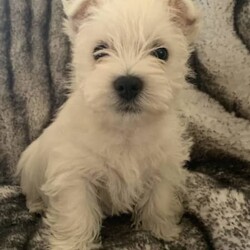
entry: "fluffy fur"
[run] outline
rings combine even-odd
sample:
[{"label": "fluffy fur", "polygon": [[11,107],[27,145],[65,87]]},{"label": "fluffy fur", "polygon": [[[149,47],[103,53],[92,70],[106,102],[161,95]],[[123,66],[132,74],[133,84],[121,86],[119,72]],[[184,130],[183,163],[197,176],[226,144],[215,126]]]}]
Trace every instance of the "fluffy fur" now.
[{"label": "fluffy fur", "polygon": [[[21,178],[21,185],[23,192],[27,197],[27,206],[31,212],[45,211],[44,221],[50,227],[49,241],[52,249],[83,250],[96,248],[102,219],[106,216],[129,212],[133,212],[136,226],[152,232],[156,237],[168,240],[178,235],[179,229],[178,223],[182,212],[182,206],[180,196],[184,189],[186,173],[182,167],[189,157],[190,141],[184,139],[185,126],[179,121],[178,114],[179,93],[185,86],[185,77],[188,72],[187,61],[190,51],[189,45],[193,38],[197,25],[197,16],[192,3],[187,0],[89,0],[69,0],[64,2],[67,16],[66,26],[67,32],[72,42],[73,58],[72,90],[68,100],[58,113],[54,121],[37,140],[32,143],[22,155],[16,172]],[[113,88],[112,82],[118,77],[127,74],[139,76],[143,81],[145,86],[136,103],[139,112],[122,112],[119,107],[119,98]],[[93,50],[102,41],[109,46],[104,50],[108,56],[98,61],[94,61]],[[160,47],[168,48],[169,58],[166,63],[153,56],[151,52]]]}]

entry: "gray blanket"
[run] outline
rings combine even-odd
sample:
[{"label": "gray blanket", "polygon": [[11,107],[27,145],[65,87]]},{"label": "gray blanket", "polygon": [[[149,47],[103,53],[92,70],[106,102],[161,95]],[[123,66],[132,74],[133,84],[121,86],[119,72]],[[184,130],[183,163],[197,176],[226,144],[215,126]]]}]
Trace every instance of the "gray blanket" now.
[{"label": "gray blanket", "polygon": [[[126,215],[116,218],[111,218],[104,222],[102,232],[103,249],[110,250],[134,249],[149,250],[165,249],[178,250],[186,249],[195,250],[215,249],[220,250],[237,250],[250,249],[250,77],[250,0],[196,0],[203,13],[203,27],[195,48],[195,52],[190,60],[197,77],[188,80],[195,87],[187,91],[183,98],[184,104],[182,108],[183,118],[189,123],[189,131],[194,138],[195,144],[192,154],[192,160],[187,167],[190,171],[188,182],[188,198],[185,205],[186,211],[182,221],[183,229],[180,239],[174,242],[164,242],[156,239],[147,232],[131,229],[130,216]],[[39,215],[28,214],[25,204],[25,198],[11,176],[21,153],[30,142],[34,140],[49,123],[56,110],[65,100],[65,87],[69,71],[70,51],[68,40],[62,32],[63,14],[61,0],[0,0],[0,249],[47,249],[47,244],[43,237],[46,232]]]}]

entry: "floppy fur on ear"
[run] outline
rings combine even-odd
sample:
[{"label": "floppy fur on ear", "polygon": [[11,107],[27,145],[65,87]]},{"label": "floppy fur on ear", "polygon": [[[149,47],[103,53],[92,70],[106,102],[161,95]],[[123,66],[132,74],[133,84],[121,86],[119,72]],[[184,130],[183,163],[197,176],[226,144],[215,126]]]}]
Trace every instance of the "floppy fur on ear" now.
[{"label": "floppy fur on ear", "polygon": [[173,20],[182,30],[184,34],[190,42],[194,42],[193,41],[197,33],[199,26],[200,15],[199,12],[194,4],[192,0],[167,0],[168,4],[168,6],[172,12],[173,14]]}]

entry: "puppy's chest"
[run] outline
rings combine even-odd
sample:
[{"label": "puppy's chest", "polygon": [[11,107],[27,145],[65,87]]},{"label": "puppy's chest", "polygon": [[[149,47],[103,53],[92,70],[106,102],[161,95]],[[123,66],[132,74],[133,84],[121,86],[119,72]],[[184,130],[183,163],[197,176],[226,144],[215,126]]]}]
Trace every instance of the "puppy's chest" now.
[{"label": "puppy's chest", "polygon": [[141,199],[144,194],[149,188],[159,174],[159,170],[158,165],[160,164],[160,160],[155,157],[152,153],[143,155],[138,152],[134,151],[125,151],[113,150],[113,157],[106,158],[105,165],[105,175],[103,179],[103,184],[99,191],[99,196],[101,205],[103,210],[105,214],[110,215],[114,215],[127,212],[132,211],[137,202]]}]

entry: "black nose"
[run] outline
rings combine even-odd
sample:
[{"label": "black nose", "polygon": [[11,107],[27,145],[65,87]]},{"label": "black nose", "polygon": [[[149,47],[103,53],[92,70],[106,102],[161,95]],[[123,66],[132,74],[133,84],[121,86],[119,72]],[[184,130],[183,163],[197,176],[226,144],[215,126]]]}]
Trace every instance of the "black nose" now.
[{"label": "black nose", "polygon": [[127,101],[130,101],[136,98],[143,88],[143,82],[139,77],[133,76],[127,75],[129,76],[121,76],[114,81],[114,87],[119,96],[123,99]]}]

